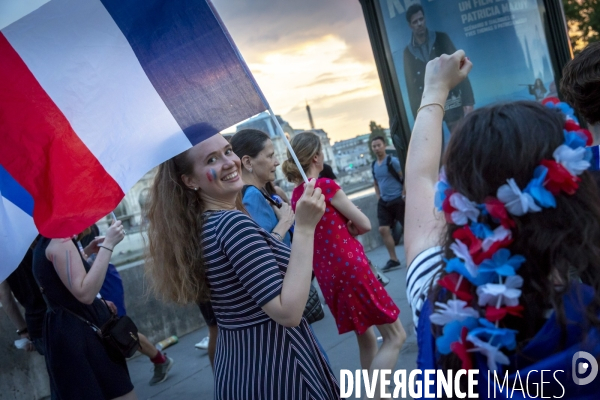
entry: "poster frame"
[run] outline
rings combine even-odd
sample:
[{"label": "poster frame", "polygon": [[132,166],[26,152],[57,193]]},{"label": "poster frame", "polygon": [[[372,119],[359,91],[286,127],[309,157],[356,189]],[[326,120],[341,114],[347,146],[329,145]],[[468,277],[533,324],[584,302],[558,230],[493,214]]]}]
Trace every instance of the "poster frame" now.
[{"label": "poster frame", "polygon": [[[398,154],[402,169],[404,170],[411,133],[406,109],[403,99],[397,72],[393,60],[390,44],[384,23],[380,0],[358,0],[361,4],[371,44],[389,118],[390,132],[394,146]],[[554,76],[556,87],[559,88],[564,66],[574,57],[568,34],[568,28],[561,0],[542,0],[543,7],[540,11],[540,16],[546,37],[551,66]]]}]

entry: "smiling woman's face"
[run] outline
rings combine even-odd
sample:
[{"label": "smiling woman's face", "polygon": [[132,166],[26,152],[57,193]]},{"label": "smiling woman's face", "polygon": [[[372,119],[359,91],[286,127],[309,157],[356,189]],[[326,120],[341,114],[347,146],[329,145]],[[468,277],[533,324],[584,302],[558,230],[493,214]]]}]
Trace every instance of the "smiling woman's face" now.
[{"label": "smiling woman's face", "polygon": [[242,190],[243,182],[240,175],[241,167],[240,160],[232,150],[231,146],[223,136],[217,134],[195,146],[189,150],[188,156],[193,159],[193,172],[191,176],[182,176],[183,181],[189,188],[199,188],[201,195],[204,194],[212,198],[226,201],[230,201]]}]

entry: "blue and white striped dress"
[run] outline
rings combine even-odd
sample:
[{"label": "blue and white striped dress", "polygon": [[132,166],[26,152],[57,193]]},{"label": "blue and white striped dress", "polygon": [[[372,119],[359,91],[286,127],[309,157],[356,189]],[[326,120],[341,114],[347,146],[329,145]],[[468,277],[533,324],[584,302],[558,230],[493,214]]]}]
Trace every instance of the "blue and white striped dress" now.
[{"label": "blue and white striped dress", "polygon": [[275,322],[260,308],[280,294],[290,255],[290,249],[261,228],[249,217],[238,211],[208,212],[203,231],[203,245],[207,277],[211,291],[211,300],[219,328],[215,361],[215,399],[231,400],[242,399],[339,399],[339,385],[332,371],[318,347],[307,322],[303,319],[299,327],[287,328]]}]

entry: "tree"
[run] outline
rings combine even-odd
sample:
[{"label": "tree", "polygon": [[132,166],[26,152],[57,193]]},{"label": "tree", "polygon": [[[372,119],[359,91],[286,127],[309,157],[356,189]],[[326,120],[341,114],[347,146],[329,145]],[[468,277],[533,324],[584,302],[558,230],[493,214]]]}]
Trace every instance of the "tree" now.
[{"label": "tree", "polygon": [[572,46],[576,54],[591,42],[600,41],[600,0],[562,0],[564,6],[565,14],[569,28],[569,34]]},{"label": "tree", "polygon": [[370,133],[371,131],[369,138],[369,150],[372,160],[376,160],[376,157],[370,146],[372,139],[378,136],[380,136],[384,138],[386,146],[390,143],[389,142],[386,134],[385,133],[384,128],[380,125],[379,125],[374,121],[370,121],[369,125]]}]

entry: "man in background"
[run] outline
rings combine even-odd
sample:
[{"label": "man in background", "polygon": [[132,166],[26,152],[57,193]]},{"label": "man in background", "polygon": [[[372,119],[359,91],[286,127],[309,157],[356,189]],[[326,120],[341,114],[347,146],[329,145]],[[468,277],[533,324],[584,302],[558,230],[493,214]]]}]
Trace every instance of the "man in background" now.
[{"label": "man in background", "polygon": [[390,258],[381,271],[386,272],[401,267],[395,249],[395,242],[391,231],[396,221],[403,225],[404,221],[405,204],[403,197],[403,179],[398,158],[387,155],[385,150],[386,146],[385,139],[381,136],[377,136],[371,139],[371,147],[376,157],[372,164],[372,170],[376,195],[378,199],[377,213],[379,225],[379,231]]}]

